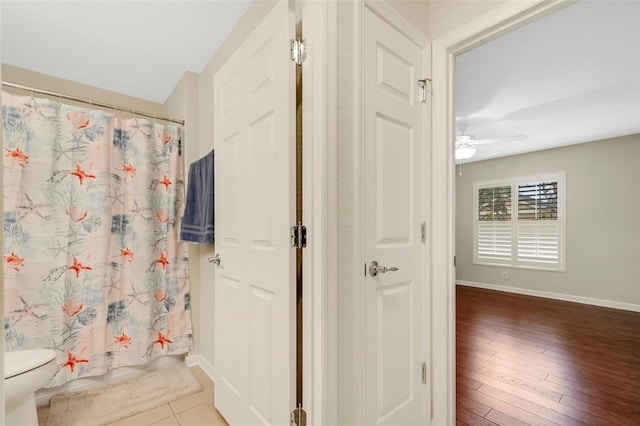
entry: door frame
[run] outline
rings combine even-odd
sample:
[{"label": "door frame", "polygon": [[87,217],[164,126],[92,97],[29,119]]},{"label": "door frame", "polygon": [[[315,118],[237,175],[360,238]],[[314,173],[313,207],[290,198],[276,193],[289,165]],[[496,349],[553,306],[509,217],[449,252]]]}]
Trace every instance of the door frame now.
[{"label": "door frame", "polygon": [[432,369],[432,389],[442,389],[446,391],[433,393],[433,424],[455,424],[456,415],[455,326],[455,269],[454,265],[455,243],[455,173],[454,150],[455,124],[455,57],[485,42],[545,15],[578,2],[574,0],[557,0],[525,2],[518,0],[510,0],[504,4],[472,21],[443,35],[432,42],[432,75],[433,83],[432,108],[431,187],[431,225],[430,246],[440,248],[431,251],[432,313],[432,323],[445,325],[432,328],[432,364],[444,367]]},{"label": "door frame", "polygon": [[303,405],[308,415],[308,424],[338,424],[337,347],[337,208],[337,75],[337,2],[332,1],[320,2],[308,0],[297,0],[301,9],[303,38],[308,40],[309,53],[302,67],[303,104],[303,222],[308,231],[308,245],[303,251]]},{"label": "door frame", "polygon": [[[353,278],[354,288],[354,418],[355,424],[363,424],[366,418],[364,397],[365,389],[364,378],[366,373],[364,369],[365,341],[364,337],[365,313],[365,302],[364,291],[365,279],[361,267],[367,260],[364,253],[365,242],[364,237],[364,168],[364,89],[364,57],[363,39],[364,23],[364,11],[366,7],[387,22],[419,46],[423,46],[423,57],[424,73],[429,74],[429,38],[416,28],[384,1],[376,0],[360,0],[354,11],[354,65],[354,160],[354,211],[353,216],[358,226],[354,226],[354,257],[355,261]],[[421,268],[423,303],[423,329],[427,335],[422,342],[423,359],[429,363],[431,359],[428,339],[431,333],[424,326],[429,321],[425,316],[430,308],[425,302],[429,300],[429,278],[428,269],[429,261],[425,261]],[[429,194],[425,178],[429,164],[428,143],[423,150],[422,184],[425,194]],[[422,202],[422,213],[425,220],[428,212],[426,207],[429,201],[425,195]],[[429,246],[422,244],[422,257],[429,260]],[[423,126],[430,123],[429,110],[425,109]],[[428,139],[429,135],[428,128],[423,128],[423,141]],[[431,398],[431,387],[425,394],[425,399]],[[424,400],[425,406],[430,407],[429,400]]]}]

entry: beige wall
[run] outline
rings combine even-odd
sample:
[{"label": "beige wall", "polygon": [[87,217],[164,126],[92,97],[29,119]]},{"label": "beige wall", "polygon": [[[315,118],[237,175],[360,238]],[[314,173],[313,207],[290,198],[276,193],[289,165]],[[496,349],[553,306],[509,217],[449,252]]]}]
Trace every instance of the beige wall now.
[{"label": "beige wall", "polygon": [[431,0],[429,3],[429,23],[430,31],[429,36],[433,40],[449,32],[498,7],[507,2],[507,0]]},{"label": "beige wall", "polygon": [[355,284],[354,279],[356,258],[354,251],[356,218],[354,210],[355,206],[355,186],[354,166],[356,160],[354,150],[359,141],[355,139],[356,119],[354,112],[355,105],[354,80],[356,49],[355,42],[356,38],[354,21],[358,2],[338,2],[338,47],[338,86],[337,99],[338,103],[337,170],[338,203],[337,264],[338,336],[337,342],[338,348],[337,360],[338,364],[338,420],[341,425],[355,425],[355,387],[356,383],[355,368]]},{"label": "beige wall", "polygon": [[[43,74],[20,68],[5,64],[2,64],[2,73],[3,81],[9,82],[62,94],[100,102],[111,105],[119,106],[158,115],[165,115],[165,109],[164,105],[121,94],[114,92]],[[3,87],[3,90],[14,93],[25,95],[29,93],[23,90],[19,90]],[[131,116],[131,114],[120,112],[121,116]],[[73,105],[72,101],[65,100],[62,102]]]},{"label": "beige wall", "polygon": [[429,13],[430,2],[426,0],[383,0],[399,14],[416,28],[423,32],[425,35],[429,35],[429,24],[430,11]]},{"label": "beige wall", "polygon": [[[463,166],[461,177],[457,175],[456,190],[456,249],[457,263],[456,278],[460,280],[609,301],[640,305],[640,134],[468,164]],[[472,208],[473,204],[473,182],[506,177],[522,176],[557,171],[566,171],[566,273],[474,265],[472,248],[473,234]],[[508,279],[502,278],[502,271],[508,271]]]}]

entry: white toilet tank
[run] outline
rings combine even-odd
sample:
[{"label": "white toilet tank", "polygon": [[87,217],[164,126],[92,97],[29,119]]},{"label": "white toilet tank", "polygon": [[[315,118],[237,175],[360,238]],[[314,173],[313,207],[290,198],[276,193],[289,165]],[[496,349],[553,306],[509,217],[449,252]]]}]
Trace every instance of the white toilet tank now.
[{"label": "white toilet tank", "polygon": [[4,378],[7,379],[40,367],[55,359],[55,351],[48,349],[36,349],[32,350],[26,350],[5,352],[5,363]]}]

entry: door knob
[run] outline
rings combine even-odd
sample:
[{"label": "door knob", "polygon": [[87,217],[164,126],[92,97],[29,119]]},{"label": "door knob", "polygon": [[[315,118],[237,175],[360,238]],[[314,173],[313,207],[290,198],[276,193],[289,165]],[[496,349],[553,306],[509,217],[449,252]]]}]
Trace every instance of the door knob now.
[{"label": "door knob", "polygon": [[221,259],[219,253],[216,253],[214,257],[210,257],[208,258],[208,262],[213,263],[219,266],[221,261]]},{"label": "door knob", "polygon": [[395,271],[399,271],[397,267],[389,267],[389,268],[382,266],[379,265],[377,261],[372,261],[369,267],[369,272],[370,276],[375,277],[379,273],[383,273]]}]

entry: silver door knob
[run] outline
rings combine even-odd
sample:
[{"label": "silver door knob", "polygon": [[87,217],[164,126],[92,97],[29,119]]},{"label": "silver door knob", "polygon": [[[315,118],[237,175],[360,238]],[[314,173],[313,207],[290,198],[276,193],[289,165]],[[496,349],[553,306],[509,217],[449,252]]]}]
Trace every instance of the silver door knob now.
[{"label": "silver door knob", "polygon": [[372,261],[369,267],[369,272],[370,276],[375,277],[379,273],[383,273],[395,271],[399,271],[397,267],[389,267],[389,268],[382,266],[379,265],[377,261]]},{"label": "silver door knob", "polygon": [[210,257],[208,258],[208,262],[216,264],[216,265],[220,265],[221,259],[219,253],[216,253],[214,257]]}]

